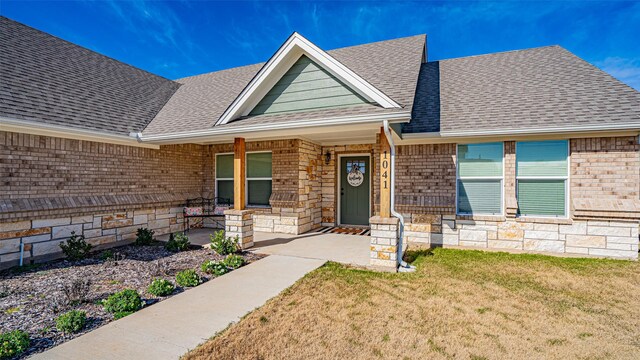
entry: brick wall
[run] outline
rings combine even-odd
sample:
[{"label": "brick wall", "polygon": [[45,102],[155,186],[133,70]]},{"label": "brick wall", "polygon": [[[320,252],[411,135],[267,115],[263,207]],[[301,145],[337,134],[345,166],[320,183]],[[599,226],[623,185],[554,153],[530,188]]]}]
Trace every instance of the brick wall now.
[{"label": "brick wall", "polygon": [[571,194],[573,215],[578,218],[593,219],[609,218],[620,219],[640,218],[640,208],[638,202],[640,181],[639,164],[639,146],[636,136],[628,137],[571,139]]},{"label": "brick wall", "polygon": [[[505,141],[505,163],[504,186],[505,216],[455,216],[455,144],[446,144],[440,151],[445,156],[437,156],[435,149],[428,149],[431,145],[400,146],[398,151],[397,192],[396,201],[407,222],[405,240],[410,242],[438,244],[446,246],[516,250],[520,251],[588,255],[638,259],[638,220],[640,216],[639,188],[640,184],[640,164],[636,137],[618,137],[610,138],[570,139],[570,201],[572,205],[569,219],[516,218],[515,141]],[[425,204],[429,203],[419,199],[429,196],[448,196],[452,197],[449,203],[454,209],[435,210]],[[452,162],[445,161],[450,155]],[[424,174],[431,174],[422,179]]]},{"label": "brick wall", "polygon": [[181,204],[188,197],[200,196],[203,186],[202,145],[173,145],[163,146],[158,150],[153,149],[7,132],[0,133],[0,222],[53,218],[63,216],[83,215],[89,213],[113,212],[162,206],[166,207]]}]

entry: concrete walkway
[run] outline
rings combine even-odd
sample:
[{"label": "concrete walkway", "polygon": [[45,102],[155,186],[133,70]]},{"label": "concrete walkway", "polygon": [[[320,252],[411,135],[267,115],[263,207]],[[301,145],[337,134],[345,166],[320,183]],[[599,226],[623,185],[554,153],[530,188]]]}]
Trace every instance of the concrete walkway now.
[{"label": "concrete walkway", "polygon": [[[370,255],[370,237],[366,236],[326,233],[310,231],[304,234],[296,235],[277,233],[254,232],[254,246],[247,250],[257,253],[272,255],[282,255],[326,260],[360,266],[368,266]],[[209,235],[215,233],[216,229],[201,228],[189,230],[189,239],[193,244],[202,245],[208,245],[210,241]],[[169,236],[165,235],[157,237],[162,241],[167,241]]]},{"label": "concrete walkway", "polygon": [[176,359],[214,335],[281,292],[308,273],[324,264],[325,260],[276,255],[272,255],[149,307],[124,318],[110,323],[91,332],[32,357],[32,359],[97,359]]}]

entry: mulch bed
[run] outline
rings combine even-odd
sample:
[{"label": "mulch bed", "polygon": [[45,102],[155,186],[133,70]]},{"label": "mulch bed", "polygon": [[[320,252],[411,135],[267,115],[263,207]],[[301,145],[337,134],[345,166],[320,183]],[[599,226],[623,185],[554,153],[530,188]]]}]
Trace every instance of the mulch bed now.
[{"label": "mulch bed", "polygon": [[[106,260],[102,258],[102,253],[98,253],[89,258],[79,261],[62,260],[48,263],[10,269],[0,272],[0,333],[19,329],[28,332],[31,338],[30,348],[18,358],[24,358],[79,336],[114,320],[113,315],[104,311],[100,301],[116,292],[125,289],[135,289],[140,293],[147,306],[167,298],[155,297],[145,291],[154,278],[164,278],[175,284],[175,273],[187,269],[195,269],[206,281],[215,276],[200,272],[200,265],[206,260],[220,260],[224,258],[207,248],[194,247],[190,250],[176,253],[169,252],[159,243],[151,246],[137,246],[131,245],[110,249],[114,257]],[[65,336],[55,328],[55,320],[58,315],[73,309],[82,310],[87,312],[87,324],[81,332]],[[66,298],[62,290],[76,279],[90,279],[91,285],[85,301],[76,305],[66,305]],[[246,264],[255,261],[264,256],[247,252],[242,252]],[[180,293],[186,289],[178,287],[173,295]]]}]

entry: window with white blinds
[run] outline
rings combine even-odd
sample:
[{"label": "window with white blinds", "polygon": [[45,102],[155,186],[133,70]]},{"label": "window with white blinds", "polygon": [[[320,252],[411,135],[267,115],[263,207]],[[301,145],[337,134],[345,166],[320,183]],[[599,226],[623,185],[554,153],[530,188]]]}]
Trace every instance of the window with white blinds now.
[{"label": "window with white blinds", "polygon": [[490,143],[458,145],[457,162],[457,213],[461,215],[470,215],[474,214],[495,215],[502,214],[503,160],[503,143]]},{"label": "window with white blinds", "polygon": [[567,193],[568,167],[568,140],[554,140],[552,141],[516,142],[516,169],[518,213],[523,216],[540,216],[567,217]]}]

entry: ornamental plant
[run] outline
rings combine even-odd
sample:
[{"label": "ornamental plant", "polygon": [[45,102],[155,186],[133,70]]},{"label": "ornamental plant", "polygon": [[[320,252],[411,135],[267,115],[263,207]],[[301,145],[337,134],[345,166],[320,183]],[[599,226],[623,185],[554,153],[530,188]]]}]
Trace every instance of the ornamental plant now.
[{"label": "ornamental plant", "polygon": [[216,231],[215,236],[210,235],[211,247],[217,254],[221,255],[225,255],[232,254],[238,251],[238,244],[239,240],[238,236],[233,238],[229,237],[226,237],[224,231],[221,230],[217,232]]},{"label": "ornamental plant", "polygon": [[126,289],[111,295],[106,299],[102,301],[105,311],[113,313],[115,318],[118,319],[137,311],[143,306],[143,302],[138,292],[131,289]]},{"label": "ornamental plant", "polygon": [[86,323],[86,312],[77,310],[72,310],[59,316],[56,320],[56,328],[60,331],[66,334],[79,332],[85,325]]},{"label": "ornamental plant", "polygon": [[136,233],[136,237],[135,244],[140,246],[144,245],[148,245],[152,244],[154,239],[153,238],[155,232],[154,231],[147,228],[139,228]]},{"label": "ornamental plant", "polygon": [[19,330],[15,330],[0,334],[0,359],[9,359],[21,354],[28,349],[30,343],[30,339],[29,334],[23,331]]},{"label": "ornamental plant", "polygon": [[245,261],[243,257],[239,255],[235,254],[230,254],[232,255],[228,255],[223,261],[223,264],[229,268],[232,269],[236,269],[244,265]]},{"label": "ornamental plant", "polygon": [[179,286],[186,287],[194,287],[200,284],[202,280],[195,270],[191,269],[187,269],[179,272],[176,275],[176,282]]},{"label": "ornamental plant", "polygon": [[67,241],[59,244],[62,251],[68,259],[73,261],[77,260],[81,260],[89,256],[92,245],[87,243],[83,235],[77,236],[73,230],[70,237]]},{"label": "ornamental plant", "polygon": [[167,296],[173,293],[175,286],[169,281],[165,279],[154,279],[148,288],[147,292],[155,296]]},{"label": "ornamental plant", "polygon": [[201,268],[202,271],[208,274],[212,274],[217,276],[221,276],[229,271],[227,265],[220,261],[206,260],[206,261],[202,263]]},{"label": "ornamental plant", "polygon": [[188,250],[189,246],[191,245],[188,236],[182,233],[178,233],[174,235],[173,232],[170,236],[169,240],[166,244],[165,247],[168,251],[177,252]]}]

